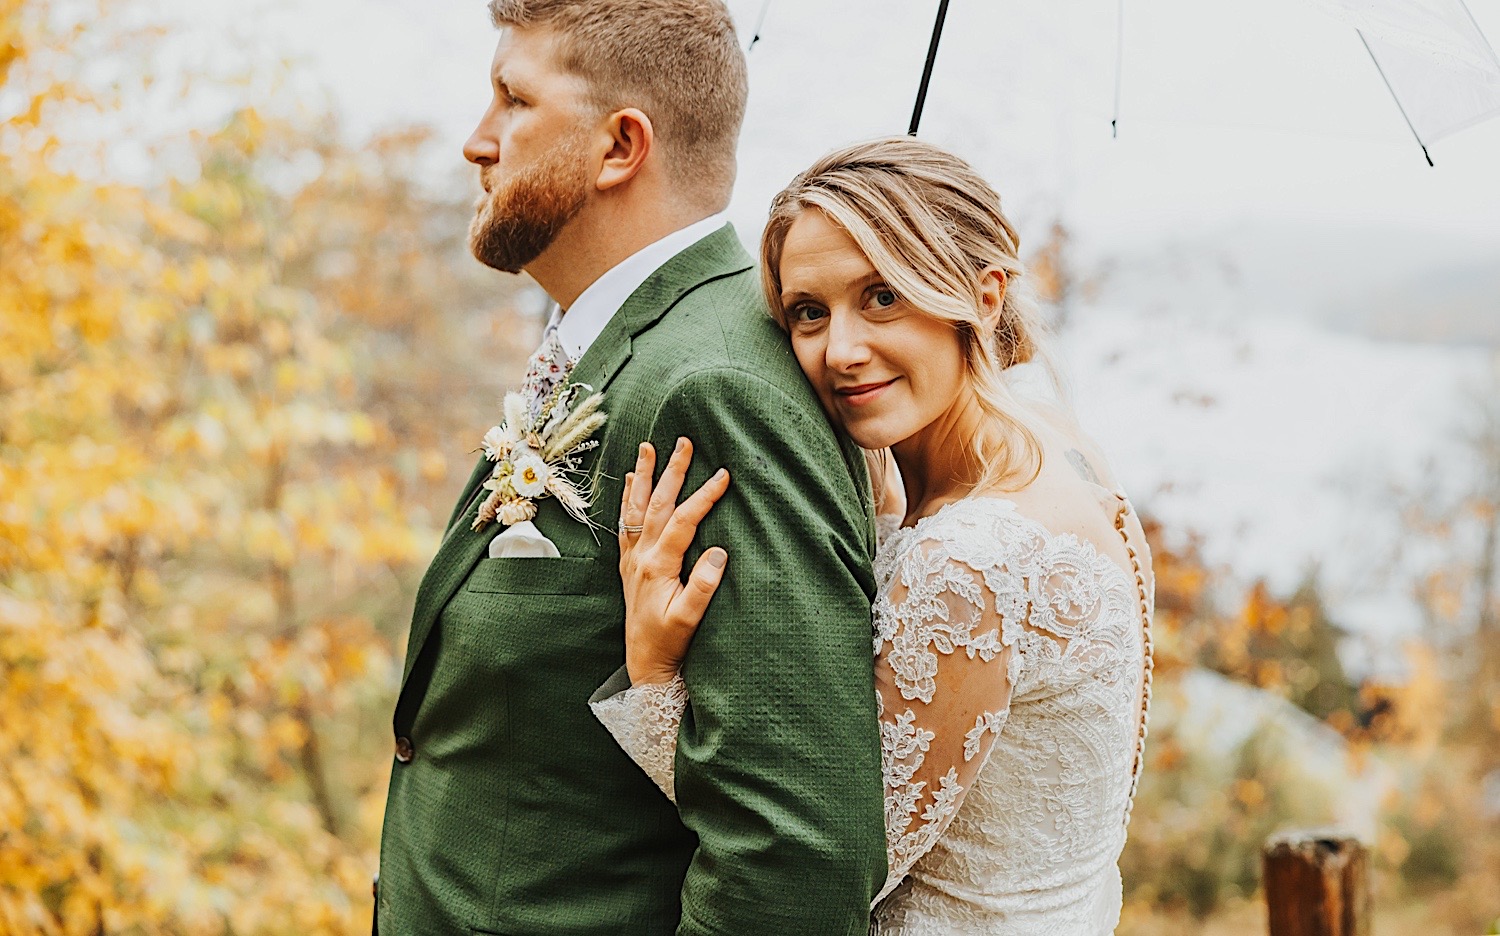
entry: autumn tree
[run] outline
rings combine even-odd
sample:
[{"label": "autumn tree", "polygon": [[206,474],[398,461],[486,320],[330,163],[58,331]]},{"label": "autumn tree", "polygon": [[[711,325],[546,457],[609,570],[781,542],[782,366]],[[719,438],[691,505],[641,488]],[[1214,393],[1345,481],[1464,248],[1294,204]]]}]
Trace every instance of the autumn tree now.
[{"label": "autumn tree", "polygon": [[[86,41],[108,46],[114,7],[73,24],[38,0],[0,0],[0,310],[0,766],[0,933],[346,933],[368,928],[369,891],[388,754],[388,715],[412,591],[487,412],[515,372],[513,313],[507,288],[461,257],[466,210],[416,177],[421,134],[393,134],[357,150],[338,143],[337,127],[302,124],[242,106],[219,129],[168,142],[190,173],[136,183],[89,171],[65,128],[108,115],[115,102],[70,79],[62,64]],[[283,167],[309,158],[321,171],[288,187]]]}]

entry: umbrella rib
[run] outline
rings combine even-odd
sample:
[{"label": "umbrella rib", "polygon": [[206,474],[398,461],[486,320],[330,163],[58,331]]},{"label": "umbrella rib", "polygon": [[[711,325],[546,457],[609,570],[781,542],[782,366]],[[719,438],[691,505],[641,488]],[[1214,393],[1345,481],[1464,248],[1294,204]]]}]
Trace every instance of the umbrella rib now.
[{"label": "umbrella rib", "polygon": [[1404,107],[1385,74],[1378,60],[1361,30],[1355,30],[1380,75],[1403,118],[1423,152],[1429,167],[1435,166],[1427,148],[1406,112]]},{"label": "umbrella rib", "polygon": [[909,136],[916,136],[922,115],[943,28],[950,0],[941,0],[933,30],[916,101],[908,132]]},{"label": "umbrella rib", "polygon": [[764,25],[771,1],[772,0],[764,0],[755,24],[751,39],[746,49],[747,53],[752,51],[761,38],[761,31]]},{"label": "umbrella rib", "polygon": [[1114,109],[1111,122],[1112,138],[1117,138],[1117,127],[1120,110],[1123,55],[1123,32],[1124,0],[1119,0],[1117,8],[1117,38],[1115,80]]}]

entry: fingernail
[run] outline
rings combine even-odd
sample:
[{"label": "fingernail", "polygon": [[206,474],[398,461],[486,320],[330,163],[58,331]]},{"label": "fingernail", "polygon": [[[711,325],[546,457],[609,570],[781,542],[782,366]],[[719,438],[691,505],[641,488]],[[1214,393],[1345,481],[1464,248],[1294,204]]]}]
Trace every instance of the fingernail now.
[{"label": "fingernail", "polygon": [[675,451],[679,452],[683,451],[687,443],[686,437],[680,437],[678,438]]},{"label": "fingernail", "polygon": [[648,446],[648,443],[642,442],[638,449],[638,454],[642,455],[642,456],[646,454]]},{"label": "fingernail", "polygon": [[721,467],[715,474],[712,480],[717,481],[728,477],[727,469]]},{"label": "fingernail", "polygon": [[727,552],[720,548],[716,547],[709,550],[707,554],[708,560],[711,565],[717,568],[723,568],[727,561]]}]

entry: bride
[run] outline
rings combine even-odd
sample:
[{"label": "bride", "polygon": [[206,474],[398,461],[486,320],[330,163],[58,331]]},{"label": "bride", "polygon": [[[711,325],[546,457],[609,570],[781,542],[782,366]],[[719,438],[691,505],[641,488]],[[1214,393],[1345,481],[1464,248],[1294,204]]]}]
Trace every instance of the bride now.
[{"label": "bride", "polygon": [[[927,143],[902,138],[855,145],[819,160],[775,198],[761,247],[766,300],[833,424],[869,453],[880,490],[873,645],[880,709],[889,874],[874,906],[872,932],[911,934],[1111,934],[1123,900],[1118,865],[1141,765],[1150,693],[1153,583],[1142,526],[1096,448],[1063,409],[1025,401],[1012,391],[1011,366],[1047,357],[1038,312],[1021,296],[1017,238],[994,191],[965,162]],[[655,453],[645,444],[625,486],[620,538],[630,688],[590,704],[624,748],[671,797],[677,727],[692,703],[676,670],[728,563],[757,561],[709,548],[683,584],[680,570],[699,524],[731,482],[722,470],[678,506],[692,445],[682,439],[654,487]],[[817,705],[817,699],[765,699],[767,707]]]}]

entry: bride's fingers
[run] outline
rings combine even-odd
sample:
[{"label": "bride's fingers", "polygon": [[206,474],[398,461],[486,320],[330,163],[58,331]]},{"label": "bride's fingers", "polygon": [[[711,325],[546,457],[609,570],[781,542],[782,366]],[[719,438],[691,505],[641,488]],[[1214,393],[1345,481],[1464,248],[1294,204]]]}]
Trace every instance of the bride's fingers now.
[{"label": "bride's fingers", "polygon": [[705,552],[695,565],[686,584],[672,601],[667,616],[681,625],[696,628],[701,621],[721,581],[728,558],[726,551],[719,547],[713,547]]},{"label": "bride's fingers", "polygon": [[643,541],[649,543],[654,542],[668,522],[676,505],[692,456],[692,443],[686,437],[678,438],[675,449],[650,496],[644,522]]},{"label": "bride's fingers", "polygon": [[628,537],[624,528],[628,521],[627,516],[635,476],[635,472],[627,472],[622,485],[622,496],[619,514],[619,521],[620,527],[617,533],[622,556],[633,546],[633,537]]},{"label": "bride's fingers", "polygon": [[[627,501],[622,508],[621,517],[621,527],[639,527],[643,525],[652,490],[652,480],[654,476],[655,456],[654,447],[649,443],[642,443],[639,450]],[[627,535],[634,537],[639,535],[639,531]]]},{"label": "bride's fingers", "polygon": [[713,507],[727,490],[730,480],[728,470],[721,468],[696,491],[676,508],[657,541],[659,550],[675,554],[680,559],[685,554],[697,532],[699,526]]}]

